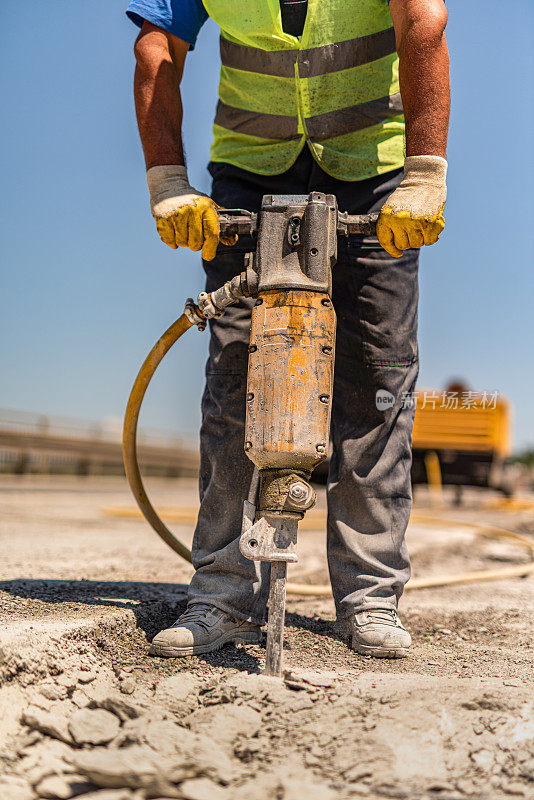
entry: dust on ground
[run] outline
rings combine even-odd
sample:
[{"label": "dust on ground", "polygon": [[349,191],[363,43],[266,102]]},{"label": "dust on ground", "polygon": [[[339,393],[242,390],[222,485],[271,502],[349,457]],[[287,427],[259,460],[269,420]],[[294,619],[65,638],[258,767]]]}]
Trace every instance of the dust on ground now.
[{"label": "dust on ground", "polygon": [[[147,656],[147,642],[183,610],[191,567],[177,558],[141,521],[107,517],[104,507],[132,504],[124,482],[118,479],[3,478],[0,482],[1,517],[0,648],[0,800],[80,797],[84,800],[144,800],[148,798],[182,798],[186,800],[328,800],[397,798],[454,800],[534,797],[534,734],[532,654],[533,579],[513,579],[405,593],[400,611],[415,640],[410,658],[395,661],[370,659],[353,653],[333,633],[334,610],[332,600],[288,598],[284,682],[262,676],[264,645],[226,647],[215,654],[178,660]],[[415,577],[513,565],[527,558],[515,544],[481,540],[469,527],[451,527],[439,517],[498,524],[528,536],[534,535],[534,509],[526,507],[515,512],[487,507],[488,494],[470,493],[463,509],[431,509],[421,491],[416,509],[439,519],[431,526],[421,522],[411,526],[408,537]],[[299,541],[299,562],[291,580],[327,583],[323,532],[302,531]],[[152,481],[151,494],[161,506],[195,505],[195,483]],[[190,542],[191,528],[173,526],[179,536]]]}]

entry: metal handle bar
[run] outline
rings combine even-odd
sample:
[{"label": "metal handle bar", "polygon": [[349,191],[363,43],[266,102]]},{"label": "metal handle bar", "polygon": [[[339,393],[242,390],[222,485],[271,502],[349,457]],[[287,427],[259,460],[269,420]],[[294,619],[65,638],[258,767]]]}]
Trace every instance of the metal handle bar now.
[{"label": "metal handle bar", "polygon": [[258,228],[258,214],[249,211],[244,209],[222,209],[218,211],[219,224],[221,232],[226,234],[251,235],[256,233]]},{"label": "metal handle bar", "polygon": [[375,212],[365,215],[351,215],[346,212],[338,212],[338,232],[346,235],[351,234],[372,235],[376,235],[376,225],[380,212]]},{"label": "metal handle bar", "polygon": [[[258,214],[244,209],[221,209],[218,213],[221,232],[226,234],[253,235],[258,231]],[[365,215],[351,215],[346,212],[338,212],[338,222],[337,227],[338,233],[345,235],[351,234],[370,235],[376,235],[376,224],[380,212],[375,212]]]}]

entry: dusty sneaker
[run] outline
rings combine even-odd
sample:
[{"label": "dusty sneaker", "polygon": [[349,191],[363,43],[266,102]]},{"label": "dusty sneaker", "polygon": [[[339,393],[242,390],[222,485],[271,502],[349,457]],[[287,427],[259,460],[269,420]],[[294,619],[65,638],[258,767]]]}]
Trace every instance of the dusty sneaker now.
[{"label": "dusty sneaker", "polygon": [[154,655],[166,657],[177,657],[209,653],[217,650],[227,643],[252,643],[259,642],[261,638],[261,626],[239,620],[208,604],[200,603],[190,605],[171,627],[158,633],[153,640],[149,652]]},{"label": "dusty sneaker", "polygon": [[394,609],[369,609],[371,610],[357,612],[350,620],[338,622],[337,627],[338,633],[349,641],[351,648],[360,654],[386,658],[399,658],[408,655],[408,651],[411,644],[411,637],[402,624]]}]

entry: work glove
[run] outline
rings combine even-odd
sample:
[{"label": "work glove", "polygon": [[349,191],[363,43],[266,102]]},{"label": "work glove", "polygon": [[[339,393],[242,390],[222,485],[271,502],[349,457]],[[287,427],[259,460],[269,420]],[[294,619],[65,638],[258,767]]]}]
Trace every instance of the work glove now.
[{"label": "work glove", "polygon": [[391,194],[382,207],[376,228],[379,243],[391,256],[400,257],[405,249],[434,244],[438,239],[445,225],[443,214],[446,197],[446,183],[447,161],[440,156],[428,155],[406,157],[403,180],[395,191]]},{"label": "work glove", "polygon": [[238,237],[221,235],[217,211],[219,207],[212,199],[191,187],[189,183],[185,166],[175,165],[164,165],[150,168],[147,172],[147,180],[150,196],[151,211],[156,223],[157,230],[163,242],[174,249],[180,246],[187,247],[194,251],[202,250],[202,257],[208,261],[214,259],[219,240],[226,244],[234,245]]}]

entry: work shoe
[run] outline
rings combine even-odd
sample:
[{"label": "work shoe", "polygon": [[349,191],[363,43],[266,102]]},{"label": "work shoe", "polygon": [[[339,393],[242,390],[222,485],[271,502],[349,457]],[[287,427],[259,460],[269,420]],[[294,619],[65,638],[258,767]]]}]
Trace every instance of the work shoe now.
[{"label": "work shoe", "polygon": [[395,609],[369,609],[371,610],[357,612],[350,620],[338,622],[337,629],[341,636],[349,640],[352,649],[361,654],[384,658],[400,658],[408,655],[408,651],[411,644],[411,637],[402,624]]},{"label": "work shoe", "polygon": [[239,620],[208,604],[202,603],[195,603],[190,605],[171,627],[158,633],[153,640],[149,652],[154,655],[166,657],[177,657],[203,654],[215,651],[219,649],[229,642],[238,643],[255,643],[261,640],[261,631],[260,626]]}]

